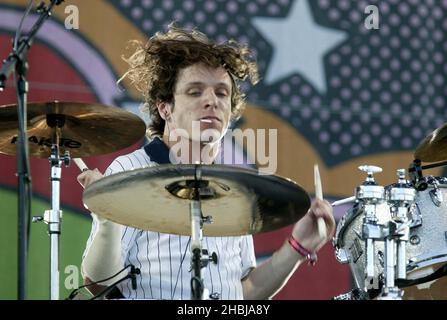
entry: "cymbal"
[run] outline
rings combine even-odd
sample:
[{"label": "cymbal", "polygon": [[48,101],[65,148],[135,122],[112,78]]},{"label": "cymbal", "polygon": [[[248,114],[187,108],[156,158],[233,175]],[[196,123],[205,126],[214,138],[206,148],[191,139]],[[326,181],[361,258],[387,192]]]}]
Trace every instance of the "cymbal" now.
[{"label": "cymbal", "polygon": [[417,148],[415,152],[415,158],[420,160],[424,162],[435,162],[445,160],[447,160],[447,123],[446,123],[435,130],[422,141]]},{"label": "cymbal", "polygon": [[[52,101],[54,102],[32,103],[27,104],[27,131],[29,143],[29,156],[44,158],[50,157],[51,145],[59,140],[60,152],[64,153],[68,149],[72,158],[94,156],[110,153],[127,147],[135,143],[145,135],[146,127],[144,121],[137,116],[121,108],[89,103]],[[0,107],[0,153],[15,155],[18,129],[17,105],[6,105]]]},{"label": "cymbal", "polygon": [[193,192],[194,177],[200,169],[200,193],[203,216],[212,216],[213,223],[203,225],[203,235],[208,236],[236,236],[271,231],[294,223],[304,216],[310,207],[310,199],[307,193],[294,181],[274,175],[259,175],[257,170],[224,165],[161,165],[123,172],[108,176],[93,183],[84,190],[83,201],[90,211],[111,221],[140,229],[179,235],[191,235],[190,210],[190,198]]}]

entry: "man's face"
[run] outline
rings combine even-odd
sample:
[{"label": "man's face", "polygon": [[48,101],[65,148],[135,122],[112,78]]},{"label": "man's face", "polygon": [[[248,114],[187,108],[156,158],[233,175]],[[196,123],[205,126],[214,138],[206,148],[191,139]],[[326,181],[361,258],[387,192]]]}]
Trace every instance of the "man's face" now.
[{"label": "man's face", "polygon": [[213,141],[222,138],[229,124],[231,113],[231,97],[232,83],[229,75],[223,67],[213,68],[200,63],[180,70],[178,76],[176,85],[174,89],[174,97],[175,105],[173,109],[169,123],[169,130],[184,129],[188,134],[190,139],[197,141],[201,138],[193,136],[193,122],[195,121],[201,132],[207,129],[212,129],[213,133]]}]

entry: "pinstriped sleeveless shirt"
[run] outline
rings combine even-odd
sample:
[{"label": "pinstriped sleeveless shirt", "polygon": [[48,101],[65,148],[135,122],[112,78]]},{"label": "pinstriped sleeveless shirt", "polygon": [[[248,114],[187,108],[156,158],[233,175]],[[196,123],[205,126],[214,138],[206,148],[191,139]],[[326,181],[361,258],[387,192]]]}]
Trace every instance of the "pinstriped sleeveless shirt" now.
[{"label": "pinstriped sleeveless shirt", "polygon": [[[130,281],[121,283],[118,287],[126,299],[191,299],[190,284],[191,277],[190,262],[190,237],[141,230],[126,226],[121,226],[121,254],[124,265],[132,264],[141,270],[141,274],[137,275],[137,290],[132,290]],[[220,299],[228,300],[233,299],[243,299],[241,280],[256,266],[252,235],[233,237],[203,237],[203,246],[210,254],[214,252],[219,256],[217,264],[210,262],[206,268],[202,269],[202,276],[204,283],[210,294],[217,294]],[[143,148],[115,159],[106,171],[105,176],[128,170],[169,163],[169,150],[160,139],[156,138]],[[96,219],[93,219],[92,229],[84,255],[88,250],[96,230]]]}]

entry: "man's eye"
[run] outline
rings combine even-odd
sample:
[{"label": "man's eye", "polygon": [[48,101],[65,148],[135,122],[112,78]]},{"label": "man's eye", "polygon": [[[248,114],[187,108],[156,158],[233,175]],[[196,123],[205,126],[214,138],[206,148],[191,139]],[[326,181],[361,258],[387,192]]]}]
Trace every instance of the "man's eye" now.
[{"label": "man's eye", "polygon": [[199,91],[190,91],[188,94],[192,96],[200,96],[201,92]]},{"label": "man's eye", "polygon": [[220,97],[224,97],[228,96],[227,92],[224,91],[220,91],[215,94]]}]

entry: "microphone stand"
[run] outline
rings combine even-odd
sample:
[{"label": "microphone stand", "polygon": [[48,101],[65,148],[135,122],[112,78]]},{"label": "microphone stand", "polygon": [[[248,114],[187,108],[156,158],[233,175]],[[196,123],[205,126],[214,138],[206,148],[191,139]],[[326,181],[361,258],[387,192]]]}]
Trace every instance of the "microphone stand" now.
[{"label": "microphone stand", "polygon": [[31,190],[31,179],[29,167],[28,142],[26,129],[27,123],[27,103],[28,83],[25,76],[29,68],[27,61],[27,54],[38,31],[46,20],[51,16],[51,12],[54,6],[63,2],[63,0],[52,0],[48,7],[43,4],[38,7],[39,18],[35,23],[28,35],[20,39],[17,46],[4,62],[0,74],[0,91],[5,90],[6,82],[11,73],[15,72],[17,76],[18,119],[19,125],[19,129],[17,143],[17,170],[19,195],[18,200],[18,299],[23,301],[26,297],[26,270],[28,242],[28,236],[27,232],[29,224],[28,213],[30,212]]}]

